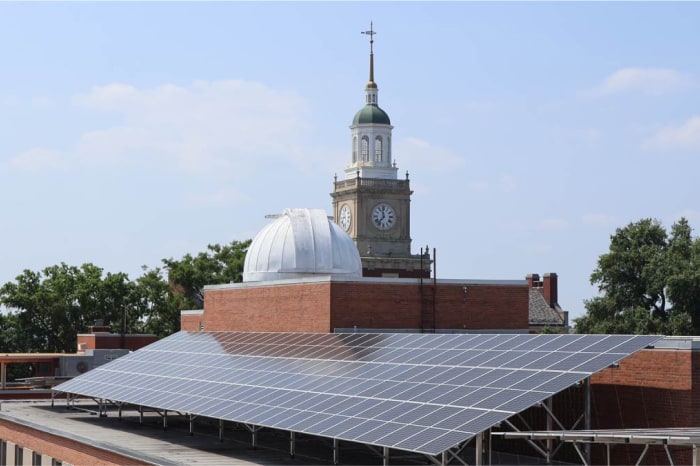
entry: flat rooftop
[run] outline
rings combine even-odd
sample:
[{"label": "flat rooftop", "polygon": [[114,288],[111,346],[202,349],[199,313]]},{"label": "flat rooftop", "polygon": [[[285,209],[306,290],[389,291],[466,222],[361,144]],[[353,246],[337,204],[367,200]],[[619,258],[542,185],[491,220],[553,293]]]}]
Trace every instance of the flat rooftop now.
[{"label": "flat rooftop", "polygon": [[[162,417],[156,413],[144,413],[144,425],[139,424],[139,413],[131,409],[124,409],[120,423],[116,409],[108,409],[108,417],[99,417],[95,414],[79,410],[67,410],[65,400],[56,400],[53,408],[50,401],[4,401],[1,406],[0,417],[57,435],[67,437],[90,445],[109,450],[144,461],[162,465],[275,465],[328,464],[332,459],[332,449],[319,445],[313,448],[326,456],[317,458],[304,451],[309,449],[303,440],[297,441],[297,453],[293,460],[288,453],[288,440],[281,437],[281,432],[259,432],[257,449],[252,449],[250,433],[227,423],[224,432],[224,441],[220,442],[218,436],[218,425],[207,425],[201,422],[195,425],[195,435],[189,435],[189,424],[184,417],[168,414],[168,431],[162,430]],[[96,411],[97,406],[92,400],[76,400],[76,406]]]},{"label": "flat rooftop", "polygon": [[[162,417],[156,413],[150,412],[144,413],[144,423],[140,425],[138,412],[132,409],[124,409],[120,423],[116,408],[109,408],[107,417],[100,417],[87,411],[97,410],[97,404],[91,400],[75,400],[75,406],[86,410],[68,410],[64,399],[56,399],[53,408],[48,400],[26,401],[1,401],[0,406],[0,419],[11,421],[99,448],[105,449],[146,462],[163,466],[184,465],[328,465],[333,464],[332,441],[316,437],[297,434],[295,457],[290,458],[288,433],[284,431],[265,429],[258,433],[258,446],[254,449],[251,444],[251,433],[235,424],[225,423],[223,443],[218,439],[218,425],[215,421],[204,419],[194,424],[195,435],[189,435],[189,424],[186,418],[172,413],[168,414],[168,430],[162,430]],[[349,442],[340,442],[340,464],[363,465],[382,465],[381,458],[362,445]],[[493,464],[545,464],[542,459],[493,452]],[[390,464],[426,464],[425,457],[392,450]]]},{"label": "flat rooftop", "polygon": [[[120,423],[116,407],[109,407],[107,417],[100,417],[93,413],[82,410],[67,409],[65,399],[56,399],[53,408],[50,401],[3,401],[0,405],[0,419],[5,419],[137,459],[159,465],[311,465],[332,464],[332,441],[316,437],[297,434],[294,459],[289,456],[289,434],[284,431],[265,429],[258,433],[257,446],[254,450],[251,443],[251,434],[238,424],[225,423],[223,443],[219,441],[218,422],[204,418],[195,422],[194,435],[189,435],[189,424],[187,418],[170,412],[167,418],[168,429],[164,431],[162,427],[162,416],[153,412],[145,412],[143,426],[139,422],[139,413],[134,409],[124,409]],[[381,459],[364,446],[341,441],[340,464],[381,464]],[[399,451],[392,455],[392,464],[425,464],[425,458],[417,455],[406,456]],[[75,400],[75,407],[96,412],[97,406],[93,400]]]}]

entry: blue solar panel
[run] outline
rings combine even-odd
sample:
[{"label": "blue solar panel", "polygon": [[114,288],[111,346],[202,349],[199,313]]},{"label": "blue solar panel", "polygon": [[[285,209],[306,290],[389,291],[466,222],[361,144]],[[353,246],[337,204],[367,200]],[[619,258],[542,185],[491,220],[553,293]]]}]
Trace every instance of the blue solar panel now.
[{"label": "blue solar panel", "polygon": [[289,430],[435,455],[469,440],[472,436],[541,401],[659,339],[653,336],[543,335],[328,334],[205,332],[189,333],[181,332],[95,369],[54,388],[58,391],[244,423]]}]

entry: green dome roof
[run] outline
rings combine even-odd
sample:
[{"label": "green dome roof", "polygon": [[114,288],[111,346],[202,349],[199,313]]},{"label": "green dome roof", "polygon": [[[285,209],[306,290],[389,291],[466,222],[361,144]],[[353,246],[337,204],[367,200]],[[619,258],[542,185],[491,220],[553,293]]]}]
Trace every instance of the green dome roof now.
[{"label": "green dome roof", "polygon": [[364,124],[381,124],[390,125],[390,119],[387,113],[376,105],[367,104],[357,112],[353,119],[353,125]]}]

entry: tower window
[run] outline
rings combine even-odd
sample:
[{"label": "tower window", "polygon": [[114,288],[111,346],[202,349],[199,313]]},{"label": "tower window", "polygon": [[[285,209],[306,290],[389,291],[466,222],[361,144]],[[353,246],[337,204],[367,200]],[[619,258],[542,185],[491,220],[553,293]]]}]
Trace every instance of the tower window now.
[{"label": "tower window", "polygon": [[363,136],[362,139],[361,153],[361,157],[362,161],[369,161],[369,140],[367,136]]},{"label": "tower window", "polygon": [[355,136],[353,137],[352,154],[352,162],[355,163],[357,162],[357,136]]},{"label": "tower window", "polygon": [[382,150],[382,140],[381,136],[377,136],[375,139],[375,161],[377,162],[381,162],[383,158],[382,155],[383,155]]}]

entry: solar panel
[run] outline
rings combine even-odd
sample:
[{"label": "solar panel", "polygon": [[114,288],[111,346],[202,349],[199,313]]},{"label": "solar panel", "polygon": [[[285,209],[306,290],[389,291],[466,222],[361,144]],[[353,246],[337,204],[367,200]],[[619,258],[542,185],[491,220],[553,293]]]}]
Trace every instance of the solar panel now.
[{"label": "solar panel", "polygon": [[657,336],[482,334],[313,334],[293,333],[181,332],[54,387],[58,391],[233,421],[435,455],[466,441],[482,431],[576,383],[661,338]]}]

